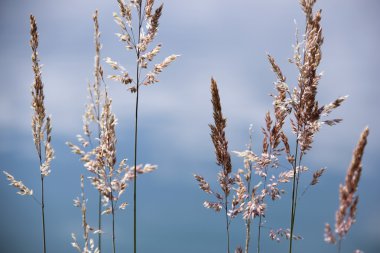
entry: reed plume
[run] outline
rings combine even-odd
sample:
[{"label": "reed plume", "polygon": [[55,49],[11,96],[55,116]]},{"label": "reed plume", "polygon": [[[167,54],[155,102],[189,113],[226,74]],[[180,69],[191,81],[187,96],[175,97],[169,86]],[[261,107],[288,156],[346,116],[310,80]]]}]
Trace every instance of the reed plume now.
[{"label": "reed plume", "polygon": [[34,82],[32,86],[32,107],[34,111],[32,118],[32,128],[34,143],[38,154],[41,174],[41,207],[42,219],[43,241],[43,252],[46,253],[46,240],[45,217],[44,178],[49,175],[51,171],[50,168],[51,163],[54,158],[54,151],[51,145],[51,133],[52,129],[51,124],[51,116],[46,116],[46,112],[44,104],[44,92],[43,87],[44,87],[41,76],[41,67],[39,64],[38,52],[37,51],[39,41],[38,40],[39,35],[38,34],[36,20],[34,16],[30,14],[30,21],[31,27],[30,32],[31,36],[30,43],[32,50],[32,64],[34,75]]},{"label": "reed plume", "polygon": [[33,111],[32,122],[32,129],[34,145],[37,151],[39,161],[41,184],[41,201],[37,200],[33,195],[33,190],[25,186],[21,181],[17,181],[10,173],[3,171],[11,185],[19,189],[18,195],[31,195],[37,203],[41,206],[42,224],[42,242],[43,252],[46,253],[46,240],[45,217],[45,199],[44,180],[50,173],[51,162],[54,160],[54,151],[51,145],[51,133],[52,129],[51,124],[51,117],[46,115],[44,100],[45,100],[44,89],[44,85],[42,81],[40,61],[38,57],[38,34],[36,18],[32,15],[30,15],[30,46],[32,49],[32,67],[34,75],[34,81],[32,85],[32,107]]},{"label": "reed plume", "polygon": [[211,130],[211,138],[214,145],[217,163],[222,169],[219,174],[219,182],[222,190],[224,194],[224,205],[226,221],[227,241],[227,252],[230,253],[230,234],[229,230],[230,220],[228,216],[228,198],[233,180],[230,176],[230,174],[232,171],[231,159],[230,155],[228,151],[228,142],[226,139],[225,135],[226,119],[223,117],[218,88],[215,80],[211,78],[211,90],[213,110],[214,125],[210,124],[209,126]]},{"label": "reed plume", "polygon": [[233,186],[236,182],[240,183],[240,178],[236,177],[231,174],[232,172],[231,158],[228,149],[228,142],[225,135],[226,121],[222,113],[219,93],[216,81],[212,77],[211,82],[211,99],[213,107],[213,112],[214,124],[210,124],[209,126],[211,130],[211,138],[214,145],[217,165],[221,166],[221,170],[218,174],[218,181],[223,193],[223,195],[211,189],[210,186],[203,177],[195,174],[194,177],[198,181],[200,188],[205,192],[215,197],[217,201],[213,202],[205,201],[203,206],[206,208],[212,209],[217,212],[221,211],[223,209],[225,212],[225,216],[227,240],[227,252],[230,253],[230,225],[231,221],[235,216],[243,210],[239,207],[243,199],[242,195],[231,202],[232,208],[229,210],[229,196]]},{"label": "reed plume", "polygon": [[32,196],[35,201],[41,206],[42,222],[42,236],[43,252],[46,253],[46,239],[45,216],[45,198],[44,181],[45,177],[49,175],[51,171],[51,163],[54,158],[54,151],[51,144],[51,134],[52,130],[51,123],[51,117],[46,115],[46,111],[44,103],[45,96],[44,95],[44,85],[42,81],[41,68],[39,61],[38,52],[39,37],[36,20],[34,16],[30,14],[30,44],[32,51],[32,67],[34,75],[34,80],[31,91],[32,97],[32,106],[33,112],[31,125],[32,127],[33,139],[39,160],[39,164],[41,184],[41,198],[39,201],[33,194],[33,190],[24,185],[22,181],[17,181],[12,175],[5,171],[4,172],[10,184],[20,190],[17,193],[21,195]]},{"label": "reed plume", "polygon": [[342,240],[347,234],[352,226],[356,221],[357,206],[359,200],[359,196],[357,196],[358,183],[359,183],[362,171],[362,159],[365,147],[367,143],[367,138],[369,134],[369,130],[367,126],[362,133],[360,137],[359,141],[353,153],[352,159],[347,171],[344,185],[340,184],[339,189],[339,207],[336,213],[335,218],[335,236],[332,231],[330,225],[326,222],[325,229],[325,242],[332,244],[337,244],[338,252],[341,252],[341,248]]}]

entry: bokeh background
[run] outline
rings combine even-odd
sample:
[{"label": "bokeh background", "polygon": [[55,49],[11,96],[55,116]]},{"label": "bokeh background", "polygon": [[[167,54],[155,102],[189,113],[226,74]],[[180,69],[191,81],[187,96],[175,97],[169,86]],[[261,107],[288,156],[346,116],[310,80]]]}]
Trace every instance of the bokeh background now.
[{"label": "bokeh background", "polygon": [[[258,152],[261,141],[260,128],[264,123],[264,113],[272,107],[269,93],[273,92],[274,76],[266,59],[267,51],[274,56],[293,86],[296,79],[296,68],[287,62],[292,55],[296,22],[302,32],[304,25],[304,18],[297,0],[242,0],[236,1],[206,0],[178,1],[166,0],[157,42],[163,42],[163,49],[157,61],[172,53],[181,54],[180,58],[161,75],[159,84],[141,89],[139,162],[159,164],[158,171],[140,178],[138,187],[138,252],[183,253],[198,252],[213,253],[225,251],[225,230],[223,216],[203,208],[202,203],[207,197],[198,187],[191,174],[200,173],[215,186],[217,170],[208,125],[212,120],[209,85],[211,75],[218,81],[224,114],[228,119],[227,133],[230,150],[243,150],[248,140],[248,128],[251,123],[254,129],[254,149]],[[35,191],[36,196],[41,196],[38,163],[32,139],[30,124],[32,114],[30,88],[33,78],[31,67],[29,40],[29,16],[32,12],[37,19],[40,36],[39,54],[43,67],[47,109],[53,120],[53,146],[56,152],[51,174],[46,180],[47,252],[75,252],[70,244],[72,232],[81,233],[81,211],[72,206],[72,201],[80,192],[80,174],[84,172],[82,165],[66,146],[65,141],[75,141],[75,135],[81,133],[87,81],[92,81],[94,52],[92,15],[96,8],[100,13],[101,40],[103,45],[102,57],[109,56],[132,70],[132,55],[125,50],[114,34],[119,31],[111,13],[118,10],[117,1],[83,0],[48,1],[0,0],[0,169],[8,171]],[[337,248],[323,243],[323,230],[325,222],[334,223],[335,212],[338,206],[338,184],[343,182],[353,149],[363,128],[368,125],[371,130],[363,164],[364,169],[359,188],[360,198],[357,221],[343,244],[343,252],[353,252],[357,247],[367,253],[380,253],[380,210],[379,131],[380,127],[378,99],[380,92],[379,84],[380,2],[376,0],[355,1],[351,0],[320,0],[316,6],[322,9],[324,34],[323,59],[320,69],[325,74],[320,83],[318,98],[323,105],[342,95],[350,95],[348,101],[332,115],[344,118],[344,122],[333,128],[324,127],[317,136],[313,149],[306,158],[306,164],[312,171],[321,167],[328,169],[321,182],[300,200],[295,231],[305,239],[296,243],[295,252],[335,252]],[[41,252],[40,207],[30,198],[16,195],[14,188],[8,186],[5,177],[0,177],[0,253]],[[118,155],[133,160],[133,115],[134,97],[119,84],[108,81],[113,102],[113,108],[118,117]],[[117,248],[122,252],[132,252],[132,204],[123,212],[117,214]],[[269,204],[266,227],[288,228],[290,199],[288,193],[279,201]],[[244,228],[240,218],[232,224],[232,246],[242,245],[244,241]],[[97,194],[91,187],[86,187],[89,204],[89,222],[95,226]],[[285,252],[288,244],[284,241],[279,243],[270,241],[265,230],[263,252]],[[105,230],[104,252],[110,252],[110,228]],[[233,158],[234,169],[242,167],[242,160]],[[127,202],[132,202],[130,189],[126,196]],[[309,182],[311,172],[304,179]],[[105,67],[106,74],[113,73]]]}]

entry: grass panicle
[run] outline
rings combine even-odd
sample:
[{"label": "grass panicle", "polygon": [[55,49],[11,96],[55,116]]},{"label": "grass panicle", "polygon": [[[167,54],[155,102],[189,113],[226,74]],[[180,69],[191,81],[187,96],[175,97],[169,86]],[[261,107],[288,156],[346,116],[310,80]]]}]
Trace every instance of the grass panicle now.
[{"label": "grass panicle", "polygon": [[41,68],[38,52],[39,39],[38,26],[37,28],[36,18],[32,15],[30,15],[30,44],[32,51],[32,68],[34,75],[34,79],[31,90],[33,115],[31,124],[34,144],[36,149],[39,161],[39,165],[41,184],[41,197],[39,201],[33,194],[33,190],[24,185],[22,181],[18,181],[9,173],[5,171],[4,172],[10,184],[19,190],[18,194],[26,196],[32,196],[36,203],[41,206],[42,242],[43,253],[47,253],[46,246],[46,236],[45,213],[45,197],[44,180],[51,172],[51,164],[54,158],[54,150],[51,145],[52,135],[51,116],[46,116],[46,111],[44,102],[45,98],[44,93],[44,85],[42,81]]},{"label": "grass panicle", "polygon": [[76,236],[73,232],[71,236],[73,240],[71,244],[73,248],[77,250],[80,253],[100,253],[100,249],[99,248],[95,246],[95,242],[91,237],[90,239],[90,234],[100,234],[103,232],[100,230],[96,230],[89,225],[87,221],[87,200],[85,196],[84,183],[84,177],[85,176],[81,175],[81,198],[77,197],[73,202],[74,206],[80,208],[81,210],[82,216],[82,220],[83,236],[84,244],[82,248],[80,246]]},{"label": "grass panicle", "polygon": [[[218,181],[223,194],[218,193],[217,191],[211,190],[210,186],[203,177],[195,174],[194,176],[202,190],[207,193],[214,196],[215,200],[214,202],[206,201],[204,203],[204,208],[212,209],[217,212],[221,211],[223,209],[225,213],[225,217],[227,240],[227,252],[230,253],[230,224],[233,218],[242,211],[239,205],[245,196],[241,195],[233,199],[231,203],[229,201],[229,196],[232,189],[236,182],[242,187],[241,178],[237,175],[236,177],[232,175],[232,171],[231,158],[228,149],[228,142],[225,135],[226,122],[226,118],[224,118],[222,111],[218,87],[216,82],[212,77],[211,82],[211,100],[213,108],[213,112],[214,124],[209,125],[211,132],[211,137],[214,147],[216,158],[216,162],[221,168],[218,174]],[[231,204],[231,209],[229,208],[229,204]]]},{"label": "grass panicle", "polygon": [[369,130],[367,126],[363,131],[361,135],[358,143],[353,153],[352,159],[347,171],[346,175],[345,184],[339,186],[339,207],[336,213],[335,218],[335,233],[332,232],[330,225],[326,222],[325,229],[325,242],[332,244],[337,244],[338,252],[339,253],[341,252],[341,246],[343,238],[346,236],[352,226],[356,221],[357,206],[359,200],[359,196],[357,196],[358,185],[362,172],[362,159],[364,152],[365,147],[367,143],[367,138],[369,134]]}]

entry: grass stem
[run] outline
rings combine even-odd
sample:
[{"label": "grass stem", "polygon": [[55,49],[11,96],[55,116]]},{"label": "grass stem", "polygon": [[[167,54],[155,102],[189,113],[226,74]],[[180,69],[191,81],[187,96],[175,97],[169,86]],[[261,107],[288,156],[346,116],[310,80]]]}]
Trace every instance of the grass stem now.
[{"label": "grass stem", "polygon": [[112,211],[111,209],[112,213],[112,241],[113,253],[116,253],[116,249],[115,236],[115,211],[114,202],[112,194],[111,195],[111,205]]},{"label": "grass stem", "polygon": [[230,253],[230,235],[229,228],[230,222],[228,216],[228,195],[226,191],[225,193],[225,210],[226,224],[227,240],[227,253]]},{"label": "grass stem", "polygon": [[43,253],[46,253],[46,238],[45,221],[45,211],[44,194],[44,177],[45,176],[41,175],[41,192],[42,190],[41,197],[41,205],[42,217],[42,221],[43,239]]},{"label": "grass stem", "polygon": [[290,229],[289,248],[289,253],[293,252],[292,251],[293,236],[295,219],[295,210],[297,199],[296,199],[298,187],[298,182],[296,186],[297,167],[297,160],[298,156],[299,142],[297,138],[296,144],[295,159],[294,158],[293,173],[292,192],[292,197],[291,216],[291,222],[290,220],[291,225]]},{"label": "grass stem", "polygon": [[[140,75],[140,66],[139,62],[137,61],[136,65],[136,93],[135,116],[135,120],[134,143],[134,189],[133,194],[134,208],[134,213],[133,217],[134,221],[134,253],[138,252],[137,251],[137,156],[138,134],[138,115],[139,97]],[[138,42],[136,46],[136,55],[138,61],[140,57],[140,49],[141,48],[137,47],[140,44],[141,36],[142,18],[141,20],[142,12],[142,0],[138,2],[140,7],[139,10]]]}]

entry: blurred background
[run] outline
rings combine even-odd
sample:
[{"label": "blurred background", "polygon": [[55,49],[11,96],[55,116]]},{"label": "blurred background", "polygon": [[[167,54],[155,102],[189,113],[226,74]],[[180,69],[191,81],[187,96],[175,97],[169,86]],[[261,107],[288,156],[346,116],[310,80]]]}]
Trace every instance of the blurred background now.
[{"label": "blurred background", "polygon": [[[143,87],[140,99],[139,162],[158,164],[158,171],[140,178],[138,186],[138,252],[183,253],[197,252],[214,253],[226,252],[225,227],[223,215],[204,208],[201,203],[209,197],[199,190],[192,173],[201,174],[215,187],[217,168],[207,125],[212,122],[212,111],[209,88],[211,75],[218,81],[224,114],[228,119],[227,135],[230,150],[244,150],[248,141],[248,127],[253,123],[254,135],[254,150],[259,152],[261,144],[260,128],[264,123],[264,113],[272,108],[270,95],[274,90],[275,77],[266,58],[266,52],[273,55],[287,77],[290,87],[296,83],[297,69],[287,61],[293,54],[292,46],[295,42],[295,20],[300,31],[304,31],[304,17],[297,0],[249,0],[231,1],[209,0],[176,1],[166,0],[157,40],[164,45],[157,62],[174,53],[182,56],[159,77],[160,83],[150,87]],[[93,78],[94,52],[92,14],[98,8],[102,45],[102,58],[109,56],[132,71],[133,67],[133,55],[126,51],[115,35],[119,30],[112,17],[112,12],[118,11],[117,1],[83,0],[48,1],[2,0],[0,4],[0,169],[8,171],[35,191],[36,198],[40,196],[39,170],[30,127],[32,113],[30,87],[33,81],[29,42],[29,17],[31,13],[36,16],[40,35],[39,53],[43,69],[42,77],[45,85],[46,106],[48,113],[52,115],[53,133],[53,146],[56,153],[51,175],[46,180],[47,251],[56,253],[75,252],[70,244],[72,231],[81,239],[81,212],[72,206],[72,200],[80,194],[80,174],[85,173],[81,163],[65,144],[66,140],[76,142],[76,134],[82,133],[82,116],[87,95],[86,86]],[[379,134],[380,124],[377,99],[380,92],[378,67],[380,35],[380,2],[376,0],[356,1],[335,1],[319,0],[316,8],[323,8],[322,19],[325,39],[322,62],[319,70],[325,72],[319,88],[318,98],[321,104],[329,103],[341,95],[349,95],[349,99],[331,116],[345,119],[342,123],[332,128],[324,127],[316,137],[313,150],[308,154],[304,164],[312,170],[303,178],[305,184],[309,182],[313,170],[326,167],[327,171],[317,186],[309,190],[299,203],[296,225],[296,234],[302,235],[304,239],[295,243],[295,252],[336,252],[336,247],[323,243],[324,222],[334,223],[335,212],[338,206],[338,187],[344,180],[353,150],[364,127],[368,125],[371,131],[364,157],[362,178],[359,187],[359,201],[357,221],[344,241],[342,252],[352,252],[358,248],[367,253],[380,253],[380,194],[379,147]],[[40,208],[31,198],[18,196],[2,175],[0,181],[0,252],[9,253],[42,252]],[[117,128],[119,160],[126,157],[133,163],[133,117],[135,97],[119,84],[107,80],[113,102],[113,108],[119,120]],[[131,252],[133,247],[132,206],[132,184],[124,197],[130,204],[125,211],[117,213],[117,247],[120,252]],[[290,193],[274,203],[269,201],[266,228],[289,228]],[[244,226],[240,217],[232,222],[232,248],[244,244]],[[86,188],[89,208],[89,224],[96,225],[97,192],[87,184]],[[269,230],[265,229],[262,252],[286,252],[288,242],[271,242],[268,236]],[[105,217],[104,252],[111,252],[109,218]],[[233,157],[234,169],[242,168],[243,160]],[[252,248],[254,252],[257,231],[253,230]],[[114,73],[103,63],[106,75]]]}]

